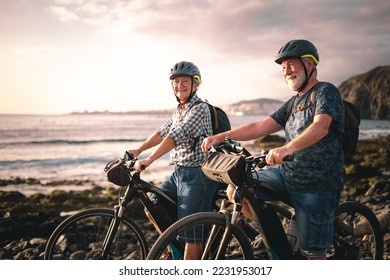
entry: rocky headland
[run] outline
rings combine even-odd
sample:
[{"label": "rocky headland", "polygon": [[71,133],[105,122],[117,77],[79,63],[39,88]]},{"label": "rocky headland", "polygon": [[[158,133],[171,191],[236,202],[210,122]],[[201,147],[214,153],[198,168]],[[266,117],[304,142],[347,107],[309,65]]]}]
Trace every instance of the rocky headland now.
[{"label": "rocky headland", "polygon": [[[82,209],[98,207],[112,208],[118,201],[119,188],[107,182],[74,181],[52,182],[50,186],[56,185],[77,184],[88,187],[80,191],[66,191],[58,189],[48,194],[36,193],[30,196],[14,191],[2,191],[1,186],[25,184],[39,184],[40,182],[32,178],[10,178],[6,179],[0,179],[0,259],[43,259],[46,241],[57,225],[69,215]],[[346,167],[345,189],[343,193],[343,199],[352,198],[370,207],[375,213],[380,221],[382,226],[385,248],[384,259],[390,259],[390,136],[374,139],[359,141],[358,152],[353,163]],[[157,235],[150,223],[145,217],[142,206],[138,203],[133,203],[129,208],[133,210],[126,213],[137,221],[144,230],[150,243],[154,241]],[[284,140],[277,137],[269,137],[257,140],[249,150],[265,148],[271,148],[280,144]]]},{"label": "rocky headland", "polygon": [[385,66],[379,66],[367,72],[351,77],[339,85],[340,92],[343,98],[357,105],[360,110],[363,119],[390,119],[390,65]]},{"label": "rocky headland", "polygon": [[[379,66],[364,73],[359,74],[348,79],[341,83],[338,87],[343,98],[355,104],[360,110],[362,119],[390,119],[390,65]],[[261,98],[260,99],[241,101],[222,108],[230,115],[268,115],[272,113],[283,104],[286,100],[282,101],[273,99]]]}]

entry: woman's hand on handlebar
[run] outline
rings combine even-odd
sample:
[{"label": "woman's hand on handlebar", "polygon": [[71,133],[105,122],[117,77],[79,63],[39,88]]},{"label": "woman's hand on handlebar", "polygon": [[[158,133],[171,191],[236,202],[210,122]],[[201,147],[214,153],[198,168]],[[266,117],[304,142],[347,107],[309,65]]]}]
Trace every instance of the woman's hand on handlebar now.
[{"label": "woman's hand on handlebar", "polygon": [[146,169],[146,168],[152,164],[153,160],[152,160],[148,158],[147,159],[139,160],[135,163],[134,168],[136,172],[141,172]]},{"label": "woman's hand on handlebar", "polygon": [[127,152],[131,154],[135,157],[138,157],[141,152],[139,149],[136,149],[132,150],[128,150]]},{"label": "woman's hand on handlebar", "polygon": [[224,141],[225,141],[225,137],[223,137],[218,134],[219,135],[215,135],[205,138],[202,143],[201,148],[204,153],[208,153],[210,151],[211,147],[216,145]]}]

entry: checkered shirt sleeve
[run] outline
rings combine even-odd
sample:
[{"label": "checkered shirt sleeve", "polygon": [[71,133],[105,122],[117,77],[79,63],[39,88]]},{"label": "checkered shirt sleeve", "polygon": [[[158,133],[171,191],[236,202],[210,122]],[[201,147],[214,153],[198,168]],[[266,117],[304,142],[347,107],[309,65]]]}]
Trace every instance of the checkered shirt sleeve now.
[{"label": "checkered shirt sleeve", "polygon": [[200,166],[206,158],[206,154],[201,151],[201,143],[205,137],[212,135],[211,115],[207,104],[203,103],[191,106],[200,99],[195,94],[185,109],[179,107],[169,120],[159,129],[160,136],[164,138],[169,135],[174,141],[175,147],[170,153],[172,164],[181,166],[190,167]]}]

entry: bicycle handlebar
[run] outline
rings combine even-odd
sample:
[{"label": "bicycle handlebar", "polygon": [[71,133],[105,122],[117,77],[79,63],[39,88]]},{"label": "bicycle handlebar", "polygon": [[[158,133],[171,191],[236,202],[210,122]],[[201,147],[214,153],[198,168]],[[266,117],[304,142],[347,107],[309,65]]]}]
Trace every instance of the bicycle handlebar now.
[{"label": "bicycle handlebar", "polygon": [[[212,147],[211,151],[214,152],[222,152],[228,154],[243,154],[246,162],[252,164],[256,165],[260,168],[262,168],[267,165],[265,158],[269,151],[267,150],[263,150],[259,153],[261,154],[253,155],[245,148],[241,146],[241,143],[236,141],[229,138],[226,138],[226,140],[217,145]],[[293,155],[288,155],[282,160],[285,161],[293,161],[294,159]]]},{"label": "bicycle handlebar", "polygon": [[[137,157],[136,157],[132,154],[127,151],[125,151],[125,153],[123,157],[122,156],[122,160],[124,164],[130,173],[131,172],[135,170],[134,167],[135,164],[138,159]],[[141,165],[141,170],[145,170],[146,167],[143,165]]]},{"label": "bicycle handlebar", "polygon": [[[240,154],[244,155],[246,162],[252,164],[257,165],[260,169],[267,165],[265,158],[269,151],[267,150],[263,150],[258,154],[254,156],[244,147],[241,146],[241,143],[226,137],[226,140],[211,148],[210,152],[222,152],[226,154]],[[135,163],[138,159],[137,157],[127,151],[126,151],[122,159],[123,162],[129,172],[135,171],[134,167]],[[291,155],[287,155],[282,161],[294,161],[294,157]],[[141,170],[145,170],[145,166],[141,165]]]},{"label": "bicycle handlebar", "polygon": [[138,159],[131,153],[130,153],[127,151],[126,151],[121,159],[124,165],[128,171],[129,172],[131,172],[135,170],[134,167],[135,164]]}]

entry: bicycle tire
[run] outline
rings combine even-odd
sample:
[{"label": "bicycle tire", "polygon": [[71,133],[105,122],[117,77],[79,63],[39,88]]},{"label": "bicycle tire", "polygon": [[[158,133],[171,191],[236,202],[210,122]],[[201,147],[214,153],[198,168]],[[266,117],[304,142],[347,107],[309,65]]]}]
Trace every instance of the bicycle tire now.
[{"label": "bicycle tire", "polygon": [[[335,212],[334,231],[332,246],[328,251],[327,258],[331,260],[360,260],[367,259],[382,260],[384,251],[383,242],[383,237],[380,223],[375,215],[370,208],[356,201],[346,201],[339,205]],[[291,218],[292,213],[282,206],[272,205],[281,218],[281,219],[285,218],[286,220],[283,224],[287,231],[288,220]],[[360,228],[360,233],[358,232]]]},{"label": "bicycle tire", "polygon": [[[167,251],[171,244],[175,244],[177,250],[182,254],[184,250],[184,245],[180,243],[182,247],[178,249],[178,243],[177,236],[202,225],[202,232],[204,227],[205,228],[209,229],[211,226],[215,225],[217,230],[217,237],[212,240],[207,235],[209,234],[208,230],[206,234],[207,242],[211,243],[211,249],[206,253],[202,249],[201,254],[206,254],[205,259],[253,259],[253,251],[251,245],[242,228],[236,225],[231,225],[231,238],[229,238],[229,243],[224,251],[222,258],[215,258],[217,248],[221,241],[220,236],[226,230],[226,216],[222,214],[210,212],[200,212],[188,216],[176,222],[172,225],[160,236],[152,247],[147,258],[149,260],[167,259],[166,256]],[[182,259],[182,255],[181,257],[173,259]]]},{"label": "bicycle tire", "polygon": [[382,260],[383,258],[383,236],[380,224],[376,216],[371,209],[364,205],[354,201],[346,201],[348,202],[341,203],[335,213],[334,232],[333,245],[328,255],[328,259],[334,259],[338,260],[342,259],[359,260],[367,259]]},{"label": "bicycle tire", "polygon": [[[95,208],[82,211],[71,216],[64,220],[54,231],[48,240],[45,250],[44,259],[47,260],[59,259],[64,260],[97,259],[102,259],[102,251],[101,246],[106,235],[110,224],[115,216],[114,210]],[[149,248],[146,240],[141,230],[134,221],[124,215],[106,259],[145,259],[148,253]]]}]

